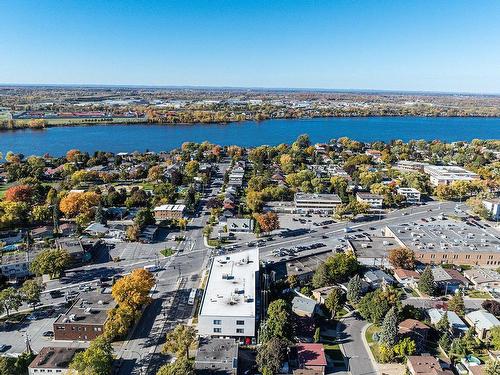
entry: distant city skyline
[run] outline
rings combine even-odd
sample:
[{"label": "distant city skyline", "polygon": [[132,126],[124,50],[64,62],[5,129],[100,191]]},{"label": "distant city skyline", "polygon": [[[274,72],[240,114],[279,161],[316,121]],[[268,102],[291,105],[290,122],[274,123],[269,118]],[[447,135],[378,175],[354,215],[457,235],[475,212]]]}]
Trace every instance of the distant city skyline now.
[{"label": "distant city skyline", "polygon": [[192,87],[211,87],[273,89],[322,89],[344,91],[385,91],[500,94],[500,2],[493,0],[473,2],[463,0],[357,1],[247,1],[156,1],[140,2],[129,0],[45,1],[19,0],[1,2],[0,47],[3,52],[0,62],[0,84]]}]

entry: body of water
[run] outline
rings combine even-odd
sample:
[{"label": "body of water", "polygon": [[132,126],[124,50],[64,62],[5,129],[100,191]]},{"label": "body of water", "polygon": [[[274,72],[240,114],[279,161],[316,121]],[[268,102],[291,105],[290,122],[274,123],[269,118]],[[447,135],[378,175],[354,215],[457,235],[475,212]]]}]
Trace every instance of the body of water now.
[{"label": "body of water", "polygon": [[149,151],[166,151],[179,147],[185,141],[202,142],[206,140],[215,144],[226,145],[256,146],[264,144],[273,145],[292,142],[301,134],[309,134],[312,142],[326,142],[331,139],[345,136],[360,141],[389,141],[395,139],[406,141],[413,139],[452,141],[469,141],[473,139],[500,139],[500,118],[431,118],[409,117],[369,117],[367,118],[319,118],[315,119],[271,120],[259,122],[253,121],[229,124],[191,125],[156,125],[152,124],[55,127],[42,130],[20,130],[0,132],[0,150],[4,155],[8,151],[30,155],[41,155],[47,153],[56,156],[64,155],[68,149],[75,148],[92,153],[97,150],[116,152]]}]

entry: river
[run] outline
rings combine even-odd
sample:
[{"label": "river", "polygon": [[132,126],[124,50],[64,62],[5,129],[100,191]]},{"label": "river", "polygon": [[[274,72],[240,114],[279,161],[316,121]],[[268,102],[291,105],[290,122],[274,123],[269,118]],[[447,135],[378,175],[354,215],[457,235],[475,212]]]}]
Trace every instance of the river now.
[{"label": "river", "polygon": [[183,125],[158,125],[152,124],[55,127],[39,130],[0,131],[0,150],[4,155],[8,151],[30,155],[42,155],[46,153],[55,156],[60,156],[70,149],[75,148],[92,153],[97,150],[116,152],[149,151],[167,151],[180,146],[185,141],[201,142],[206,140],[215,144],[226,145],[256,146],[264,144],[273,145],[292,142],[301,134],[309,134],[312,142],[326,142],[333,138],[338,138],[344,136],[361,141],[389,141],[395,139],[406,141],[413,139],[452,141],[469,141],[476,138],[483,139],[500,139],[500,118],[432,118],[410,117],[378,117],[356,118],[326,118],[285,120],[281,119],[258,122],[251,121],[227,124]]}]

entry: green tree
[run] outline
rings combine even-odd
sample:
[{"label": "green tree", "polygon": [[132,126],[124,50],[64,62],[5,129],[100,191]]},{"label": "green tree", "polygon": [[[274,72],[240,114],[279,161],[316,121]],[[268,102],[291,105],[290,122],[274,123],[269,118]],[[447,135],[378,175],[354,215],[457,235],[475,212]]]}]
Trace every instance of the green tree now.
[{"label": "green tree", "polygon": [[92,341],[87,349],[76,354],[70,364],[70,369],[77,371],[79,375],[108,375],[111,373],[113,357],[113,348],[111,344],[105,336],[101,335]]},{"label": "green tree", "polygon": [[347,286],[347,299],[351,304],[355,304],[359,303],[360,299],[361,299],[362,283],[360,278],[359,275],[356,275],[350,279]]},{"label": "green tree", "polygon": [[287,341],[282,338],[274,337],[259,347],[257,353],[256,362],[260,371],[264,373],[264,368],[271,374],[277,374],[281,367],[281,365],[284,360],[286,355],[287,345]]},{"label": "green tree", "polygon": [[500,350],[500,326],[494,326],[490,331],[490,340],[491,344],[495,349],[496,350]]},{"label": "green tree", "polygon": [[46,249],[37,255],[31,264],[30,269],[35,275],[40,276],[47,274],[52,278],[59,277],[64,270],[69,266],[71,262],[71,258],[69,254],[66,250],[54,249]]},{"label": "green tree", "polygon": [[491,359],[487,361],[485,366],[484,369],[484,375],[496,375],[500,374],[500,360],[493,360]]},{"label": "green tree", "polygon": [[6,311],[8,317],[13,309],[17,311],[22,304],[22,298],[20,294],[17,290],[12,287],[7,288],[0,291],[0,310]]},{"label": "green tree", "polygon": [[436,329],[442,333],[444,333],[448,332],[449,328],[449,323],[448,314],[445,310],[445,312],[441,318],[436,324]]},{"label": "green tree", "polygon": [[427,266],[424,271],[421,275],[418,284],[418,289],[422,292],[428,295],[433,295],[435,290],[435,286],[434,277],[431,270],[430,266]]},{"label": "green tree", "polygon": [[135,218],[134,219],[134,224],[138,226],[139,228],[143,228],[148,225],[151,225],[155,223],[155,219],[154,216],[152,212],[149,208],[141,208],[137,213]]},{"label": "green tree", "polygon": [[170,331],[167,335],[165,344],[163,348],[163,352],[171,353],[175,354],[178,358],[184,357],[187,361],[189,358],[189,348],[192,346],[196,339],[196,332],[192,326],[182,325],[177,325],[174,330]]},{"label": "green tree", "polygon": [[316,327],[314,334],[313,340],[316,344],[317,343],[320,341],[321,337],[321,331],[320,327]]},{"label": "green tree", "polygon": [[267,310],[267,317],[261,330],[260,342],[266,342],[274,337],[283,338],[289,338],[291,334],[290,317],[289,307],[284,299],[279,299],[270,303]]},{"label": "green tree", "polygon": [[41,302],[40,301],[41,292],[43,291],[43,285],[39,282],[35,280],[26,280],[20,289],[20,293],[23,300],[27,303],[33,306],[33,309],[35,309],[37,303]]},{"label": "green tree", "polygon": [[412,355],[416,352],[416,344],[414,340],[413,340],[409,337],[405,337],[395,345],[394,346],[393,348],[395,355],[401,358],[406,357]]},{"label": "green tree", "polygon": [[461,294],[462,293],[455,293],[449,302],[448,305],[449,310],[453,311],[459,315],[464,315],[465,311],[465,306],[463,298]]},{"label": "green tree", "polygon": [[393,306],[388,312],[383,321],[381,334],[380,335],[380,341],[385,344],[391,346],[395,345],[397,340],[398,330],[398,319],[396,311]]},{"label": "green tree", "polygon": [[438,345],[446,352],[450,351],[451,343],[450,337],[448,333],[444,333],[440,338],[438,341]]},{"label": "green tree", "polygon": [[332,321],[334,319],[335,319],[337,312],[339,311],[343,304],[343,295],[340,289],[341,288],[333,288],[328,295],[325,300],[325,306],[330,312]]},{"label": "green tree", "polygon": [[339,282],[345,281],[346,279],[357,271],[359,265],[354,255],[350,253],[338,253],[329,257],[328,257],[324,263],[320,264],[312,279],[313,286],[316,288],[332,285]]},{"label": "green tree", "polygon": [[157,375],[194,375],[195,373],[194,367],[192,362],[188,360],[183,357],[176,359],[174,363],[163,365],[157,373]]}]

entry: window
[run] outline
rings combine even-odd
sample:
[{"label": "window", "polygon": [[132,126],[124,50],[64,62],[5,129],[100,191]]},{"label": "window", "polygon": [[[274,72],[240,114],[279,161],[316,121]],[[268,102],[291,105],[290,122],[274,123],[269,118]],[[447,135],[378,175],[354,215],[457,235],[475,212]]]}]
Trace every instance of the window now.
[{"label": "window", "polygon": [[221,328],[214,328],[213,331],[215,333],[221,333]]},{"label": "window", "polygon": [[236,328],[236,333],[241,334],[245,333],[244,332],[244,329],[242,328],[238,328],[237,330]]},{"label": "window", "polygon": [[246,323],[242,320],[237,320],[236,323],[236,325],[243,325]]},{"label": "window", "polygon": [[221,320],[213,320],[213,324],[216,325],[221,325],[222,324]]}]

